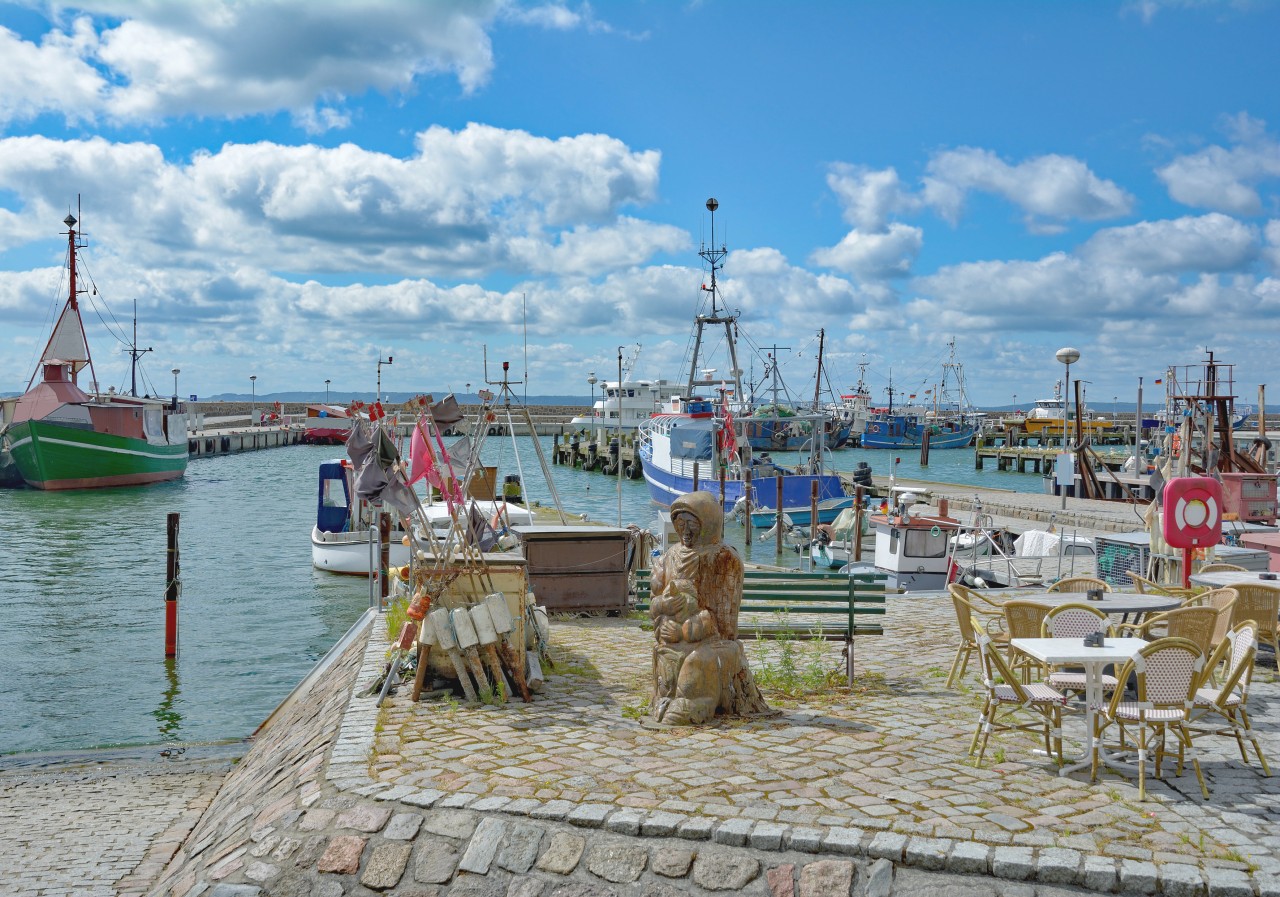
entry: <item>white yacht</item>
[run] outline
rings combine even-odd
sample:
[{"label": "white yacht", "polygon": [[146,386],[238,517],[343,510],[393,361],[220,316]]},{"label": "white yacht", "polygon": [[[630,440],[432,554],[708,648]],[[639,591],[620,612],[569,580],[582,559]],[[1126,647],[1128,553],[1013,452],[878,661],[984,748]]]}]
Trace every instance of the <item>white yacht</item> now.
[{"label": "white yacht", "polygon": [[595,402],[590,416],[583,415],[575,417],[570,421],[570,426],[590,432],[601,430],[612,432],[620,429],[625,435],[634,436],[638,426],[672,398],[681,394],[681,387],[669,380],[623,379],[620,385],[618,381],[602,381],[602,395]]}]

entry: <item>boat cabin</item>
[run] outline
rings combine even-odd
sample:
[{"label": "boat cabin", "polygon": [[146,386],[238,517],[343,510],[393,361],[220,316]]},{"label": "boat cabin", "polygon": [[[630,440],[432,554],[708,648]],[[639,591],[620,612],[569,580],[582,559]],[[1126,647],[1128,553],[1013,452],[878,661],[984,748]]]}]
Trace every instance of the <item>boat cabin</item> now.
[{"label": "boat cabin", "polygon": [[878,571],[888,573],[887,586],[909,592],[945,589],[947,584],[949,544],[961,524],[958,519],[937,514],[910,514],[910,508],[900,508],[892,513],[872,515],[869,520],[875,532],[875,565]]},{"label": "boat cabin", "polygon": [[319,470],[317,515],[316,520],[317,528],[322,532],[344,532],[350,530],[351,518],[351,493],[347,475],[349,467],[346,461],[334,460],[321,463]]}]

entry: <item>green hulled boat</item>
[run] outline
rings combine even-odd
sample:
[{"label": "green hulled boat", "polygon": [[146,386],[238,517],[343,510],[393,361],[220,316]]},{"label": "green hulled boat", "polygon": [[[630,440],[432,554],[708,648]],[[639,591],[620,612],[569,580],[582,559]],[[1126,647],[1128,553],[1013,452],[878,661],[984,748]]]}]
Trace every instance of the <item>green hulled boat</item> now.
[{"label": "green hulled boat", "polygon": [[93,376],[92,362],[78,306],[76,218],[67,215],[70,294],[25,394],[18,399],[9,425],[4,434],[4,446],[23,481],[31,487],[50,490],[139,485],[182,477],[188,460],[185,412],[178,402],[104,393],[87,394],[77,383],[79,373],[87,366]]}]

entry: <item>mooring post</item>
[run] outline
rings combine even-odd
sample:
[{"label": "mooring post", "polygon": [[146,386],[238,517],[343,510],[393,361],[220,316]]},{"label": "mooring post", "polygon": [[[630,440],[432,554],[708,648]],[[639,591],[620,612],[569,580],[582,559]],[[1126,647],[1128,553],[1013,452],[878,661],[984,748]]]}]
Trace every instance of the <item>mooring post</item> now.
[{"label": "mooring post", "polygon": [[379,514],[379,576],[380,580],[379,599],[379,611],[386,609],[389,593],[389,568],[391,521],[391,515],[384,511]]},{"label": "mooring post", "polygon": [[819,484],[816,479],[811,482],[811,514],[809,540],[810,544],[809,549],[809,569],[813,570],[812,547],[817,538],[819,491]]},{"label": "mooring post", "polygon": [[784,482],[781,474],[775,477],[776,483],[775,542],[777,555],[781,555],[783,548],[783,539],[785,526],[783,505],[784,499]]},{"label": "mooring post", "polygon": [[179,533],[179,512],[172,512],[167,515],[167,554],[165,600],[165,658],[176,657],[178,652],[178,600],[180,589],[180,563],[178,537]]},{"label": "mooring post", "polygon": [[752,541],[752,506],[751,502],[752,490],[752,474],[749,468],[743,472],[743,476],[744,511],[745,515],[744,522],[746,538],[745,544],[749,550]]},{"label": "mooring post", "polygon": [[865,501],[865,490],[863,486],[855,486],[855,506],[856,504],[854,539],[854,561],[862,561],[862,531],[866,512]]}]

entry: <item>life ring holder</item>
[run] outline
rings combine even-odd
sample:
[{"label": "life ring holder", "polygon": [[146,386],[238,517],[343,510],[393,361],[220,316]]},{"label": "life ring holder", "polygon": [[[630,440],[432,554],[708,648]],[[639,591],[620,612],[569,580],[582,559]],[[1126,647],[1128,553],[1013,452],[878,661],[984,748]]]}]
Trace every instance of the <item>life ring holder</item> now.
[{"label": "life ring holder", "polygon": [[930,537],[936,538],[940,536],[942,532],[940,526],[934,524],[930,531]]},{"label": "life ring holder", "polygon": [[869,424],[867,427],[867,432],[872,433],[880,433],[880,428],[879,424]]}]

